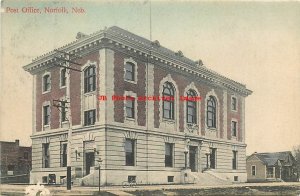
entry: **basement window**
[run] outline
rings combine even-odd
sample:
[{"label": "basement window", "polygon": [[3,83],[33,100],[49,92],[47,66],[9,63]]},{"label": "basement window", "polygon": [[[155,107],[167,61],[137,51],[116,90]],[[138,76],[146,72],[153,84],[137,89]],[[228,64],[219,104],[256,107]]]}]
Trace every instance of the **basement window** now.
[{"label": "basement window", "polygon": [[238,181],[238,176],[234,176],[234,180],[235,182]]},{"label": "basement window", "polygon": [[128,183],[135,183],[136,181],[136,176],[128,176]]},{"label": "basement window", "polygon": [[168,180],[169,184],[170,182],[174,182],[174,176],[168,176]]}]

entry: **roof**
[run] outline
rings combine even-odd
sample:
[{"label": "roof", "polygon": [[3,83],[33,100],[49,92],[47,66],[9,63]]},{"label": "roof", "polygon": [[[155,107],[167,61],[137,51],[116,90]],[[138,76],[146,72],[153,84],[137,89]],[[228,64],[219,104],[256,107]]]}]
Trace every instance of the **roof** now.
[{"label": "roof", "polygon": [[[160,45],[159,41],[152,41],[132,33],[116,26],[112,26],[112,27],[101,30],[89,35],[83,35],[79,39],[57,49],[72,54],[76,54],[94,47],[98,47],[103,40],[107,39],[116,44],[133,51],[149,57],[158,62],[162,62],[167,65],[185,71],[213,84],[228,88],[245,96],[249,95],[253,92],[245,87],[245,85],[228,78],[204,66],[198,61],[194,61],[184,56],[182,52],[180,51],[175,52]],[[54,50],[36,58],[28,65],[22,66],[24,70],[34,74],[44,69],[50,68],[56,61],[57,51]]]},{"label": "roof", "polygon": [[291,152],[289,151],[285,151],[283,152],[266,153],[256,153],[252,155],[254,155],[258,158],[265,164],[269,166],[274,166],[277,162],[278,161],[282,161],[286,159],[290,154],[291,156]]}]

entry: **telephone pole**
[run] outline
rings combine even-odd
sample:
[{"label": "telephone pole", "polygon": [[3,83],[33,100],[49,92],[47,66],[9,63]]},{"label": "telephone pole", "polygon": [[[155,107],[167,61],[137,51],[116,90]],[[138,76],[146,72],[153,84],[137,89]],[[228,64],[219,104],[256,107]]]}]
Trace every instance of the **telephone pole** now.
[{"label": "telephone pole", "polygon": [[[70,88],[70,70],[71,69],[66,69],[66,101],[69,102],[69,108],[67,114],[69,123],[68,134],[67,154],[67,190],[71,190],[71,154],[72,146],[71,148],[72,142],[72,122],[71,107]],[[69,61],[65,61],[66,65],[67,68],[71,67]],[[66,55],[66,59],[69,60],[69,55]]]},{"label": "telephone pole", "polygon": [[[58,62],[58,63],[54,65],[61,67],[62,67],[66,69],[66,99],[65,101],[61,101],[55,100],[53,101],[57,101],[61,103],[68,103],[67,107],[63,106],[69,110],[67,110],[68,130],[68,135],[67,154],[67,190],[71,190],[72,180],[71,168],[72,164],[72,159],[71,155],[72,149],[72,124],[71,105],[70,85],[70,72],[71,70],[81,72],[81,70],[75,69],[70,67],[70,63],[72,64],[81,65],[81,64],[74,62],[70,57],[70,56],[74,56],[74,58],[81,58],[77,56],[63,51],[55,50],[56,52],[61,53],[62,53],[64,57],[59,56],[54,58],[59,61]],[[59,64],[64,62],[64,65]],[[55,106],[58,107],[62,107],[62,106]]]}]

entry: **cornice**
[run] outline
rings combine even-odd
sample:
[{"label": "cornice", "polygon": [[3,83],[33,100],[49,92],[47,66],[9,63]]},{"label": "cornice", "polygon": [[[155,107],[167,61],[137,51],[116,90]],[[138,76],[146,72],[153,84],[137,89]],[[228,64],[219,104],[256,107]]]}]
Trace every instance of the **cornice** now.
[{"label": "cornice", "polygon": [[[249,96],[253,91],[246,89],[245,85],[223,76],[212,70],[202,65],[198,65],[191,60],[170,50],[152,42],[140,37],[135,38],[126,33],[122,33],[112,28],[99,31],[56,49],[80,56],[84,55],[91,51],[102,48],[105,48],[109,45],[117,48],[121,48],[147,58],[156,63],[171,67],[181,72],[185,72],[210,83],[236,92],[243,96]],[[64,57],[64,54],[59,54],[54,51],[50,52],[36,58],[29,64],[23,67],[24,70],[30,72],[31,74],[35,74],[41,71],[56,66],[53,64],[59,62],[53,58],[58,57]]]}]

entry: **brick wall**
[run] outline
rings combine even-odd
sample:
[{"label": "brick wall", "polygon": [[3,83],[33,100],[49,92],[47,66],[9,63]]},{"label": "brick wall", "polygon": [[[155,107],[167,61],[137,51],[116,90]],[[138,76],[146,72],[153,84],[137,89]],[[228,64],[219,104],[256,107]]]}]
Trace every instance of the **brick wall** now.
[{"label": "brick wall", "polygon": [[[136,93],[137,97],[146,95],[146,68],[145,63],[142,62],[137,59],[133,59],[137,62],[137,82],[136,84],[128,82],[124,80],[124,60],[125,58],[129,58],[130,56],[125,55],[122,53],[115,51],[114,62],[115,62],[114,69],[114,95],[121,96],[123,96],[125,91],[131,91],[135,93]],[[138,125],[143,126],[147,125],[146,124],[146,102],[144,101],[137,101],[138,104],[137,109],[137,119]],[[123,123],[124,121],[124,101],[114,101],[114,118],[116,122],[120,122]]]},{"label": "brick wall", "polygon": [[240,96],[236,96],[237,100],[237,111],[232,111],[231,106],[231,95],[233,94],[228,93],[227,100],[227,139],[232,139],[231,126],[231,121],[233,118],[237,120],[238,124],[237,131],[237,137],[238,141],[242,141],[242,137],[245,137],[243,136],[242,135],[242,121],[241,117],[242,111],[242,99]]},{"label": "brick wall", "polygon": [[[38,132],[42,130],[43,115],[42,113],[43,103],[46,101],[50,101],[51,112],[50,123],[50,129],[56,129],[60,127],[60,117],[59,110],[52,106],[52,99],[59,99],[64,96],[66,92],[66,88],[60,88],[60,67],[54,67],[47,70],[51,75],[51,91],[47,93],[43,94],[42,88],[43,83],[42,79],[44,71],[37,74],[36,81],[36,131]],[[73,125],[77,125],[81,124],[81,72],[73,71],[71,69],[70,74],[71,85],[70,89],[71,99],[72,121]],[[97,66],[99,66],[99,52],[93,52],[88,55],[76,60],[76,62],[82,64],[82,65],[86,64],[89,60],[92,62],[97,62]],[[80,69],[80,66],[71,64],[72,68]],[[98,83],[99,81],[97,80],[97,93],[99,87]]]},{"label": "brick wall", "polygon": [[[8,165],[13,165],[14,167],[14,171],[13,175],[30,173],[29,172],[30,167],[31,169],[31,147],[22,147],[16,142],[0,142],[1,156],[1,176],[3,176],[7,175],[8,167]],[[27,160],[24,156],[24,152],[28,152],[28,157]]]}]

